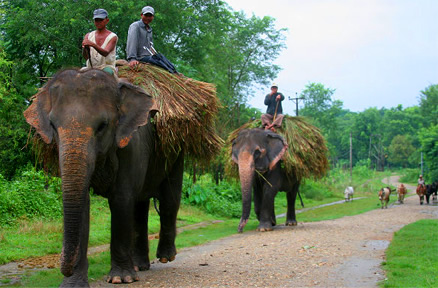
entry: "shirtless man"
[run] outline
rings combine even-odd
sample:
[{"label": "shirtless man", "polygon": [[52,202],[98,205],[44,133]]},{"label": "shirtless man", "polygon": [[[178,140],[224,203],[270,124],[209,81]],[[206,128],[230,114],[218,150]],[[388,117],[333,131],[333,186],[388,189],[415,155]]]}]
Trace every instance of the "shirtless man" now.
[{"label": "shirtless man", "polygon": [[108,14],[105,9],[96,9],[93,13],[93,17],[96,30],[86,34],[82,43],[82,54],[85,59],[87,59],[87,68],[93,68],[100,69],[112,75],[116,75],[116,68],[115,64],[116,56],[116,46],[118,39],[117,35],[105,28],[109,21]]}]

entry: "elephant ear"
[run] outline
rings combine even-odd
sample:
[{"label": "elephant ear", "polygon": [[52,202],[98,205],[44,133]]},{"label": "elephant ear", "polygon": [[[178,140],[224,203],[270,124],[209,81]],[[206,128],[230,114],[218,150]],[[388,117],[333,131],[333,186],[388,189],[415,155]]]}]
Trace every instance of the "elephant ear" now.
[{"label": "elephant ear", "polygon": [[23,114],[28,124],[35,128],[37,133],[38,133],[46,144],[51,144],[53,137],[53,129],[51,125],[50,126],[49,114],[51,110],[51,101],[47,86],[45,87],[34,97],[32,104],[23,112]]},{"label": "elephant ear", "polygon": [[118,86],[120,93],[120,99],[119,110],[120,112],[119,121],[116,133],[116,139],[118,147],[123,148],[128,145],[133,133],[138,129],[138,127],[146,125],[150,116],[153,117],[158,110],[152,97],[139,87],[126,82],[119,82]]},{"label": "elephant ear", "polygon": [[267,155],[268,158],[270,162],[269,165],[269,169],[272,170],[276,164],[280,161],[286,151],[288,147],[288,146],[284,138],[277,134],[269,131],[267,131],[268,142]]}]

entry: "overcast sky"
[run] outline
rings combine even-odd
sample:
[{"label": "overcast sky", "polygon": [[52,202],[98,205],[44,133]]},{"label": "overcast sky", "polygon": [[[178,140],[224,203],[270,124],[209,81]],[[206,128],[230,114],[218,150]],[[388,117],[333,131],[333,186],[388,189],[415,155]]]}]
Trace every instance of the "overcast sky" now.
[{"label": "overcast sky", "polygon": [[[343,101],[343,107],[352,111],[360,112],[370,107],[389,108],[402,104],[404,108],[419,104],[420,91],[432,84],[438,84],[438,0],[272,0],[268,1],[256,0],[224,0],[236,11],[244,11],[249,17],[254,13],[257,17],[270,16],[276,19],[276,29],[288,28],[286,43],[287,47],[275,62],[283,68],[275,81],[279,87],[279,91],[288,96],[295,97],[295,93],[300,93],[308,83],[317,82],[322,83],[326,88],[336,89],[332,98]],[[265,87],[250,100],[250,105],[265,111],[266,107],[263,103],[264,96],[269,92],[269,87]],[[295,115],[295,105],[293,101],[284,100],[283,105],[284,113]]]}]

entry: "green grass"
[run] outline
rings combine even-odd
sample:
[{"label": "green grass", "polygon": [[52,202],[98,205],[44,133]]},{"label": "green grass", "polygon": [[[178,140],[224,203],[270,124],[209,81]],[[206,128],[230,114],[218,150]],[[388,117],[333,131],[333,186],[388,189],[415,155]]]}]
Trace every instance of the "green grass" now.
[{"label": "green grass", "polygon": [[[0,264],[4,264],[13,261],[33,257],[38,257],[50,254],[60,253],[62,248],[63,226],[62,219],[46,221],[40,220],[27,221],[23,220],[14,227],[9,227],[0,231]],[[107,200],[98,196],[91,197],[90,224],[90,234],[89,247],[110,243],[110,211],[108,205]],[[178,215],[178,220],[177,227],[180,227],[209,220],[215,219],[214,216],[209,215],[192,206],[182,205]],[[159,233],[159,217],[151,204],[148,226],[150,234]]]},{"label": "green grass", "polygon": [[[370,198],[366,198],[354,200],[351,202],[337,204],[330,206],[322,207],[317,209],[311,210],[301,213],[297,215],[297,219],[301,222],[313,222],[318,221],[335,219],[340,218],[346,216],[351,216],[356,215],[370,211],[381,207],[380,201],[375,197]],[[388,204],[394,203],[397,200],[393,197]]]},{"label": "green grass", "polygon": [[399,231],[395,233],[392,241],[386,252],[386,261],[383,266],[387,273],[387,279],[381,283],[381,287],[438,287],[438,279],[437,275],[438,267],[438,220],[420,220],[405,226]]}]

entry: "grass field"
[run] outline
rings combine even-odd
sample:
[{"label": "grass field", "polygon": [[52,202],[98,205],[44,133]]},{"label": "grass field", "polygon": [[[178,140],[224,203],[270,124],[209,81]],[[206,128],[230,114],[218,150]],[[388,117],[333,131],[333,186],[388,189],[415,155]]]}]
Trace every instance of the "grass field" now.
[{"label": "grass field", "polygon": [[380,285],[383,287],[438,287],[438,279],[437,275],[438,267],[438,219],[431,220],[420,220],[405,226],[399,231],[395,233],[392,241],[386,252],[386,261],[382,264],[387,273],[387,279]]}]

